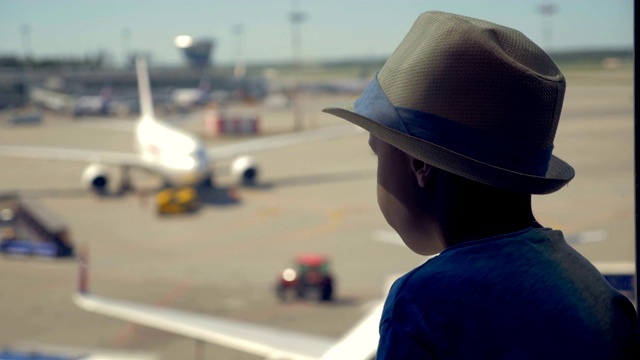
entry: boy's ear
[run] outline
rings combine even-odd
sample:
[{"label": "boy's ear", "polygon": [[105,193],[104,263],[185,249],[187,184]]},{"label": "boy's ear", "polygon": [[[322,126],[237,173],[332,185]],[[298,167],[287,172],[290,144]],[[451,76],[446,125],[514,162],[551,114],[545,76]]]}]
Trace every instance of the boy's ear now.
[{"label": "boy's ear", "polygon": [[427,164],[420,160],[416,159],[412,159],[412,168],[417,181],[420,187],[425,187],[426,184],[432,169],[432,166]]}]

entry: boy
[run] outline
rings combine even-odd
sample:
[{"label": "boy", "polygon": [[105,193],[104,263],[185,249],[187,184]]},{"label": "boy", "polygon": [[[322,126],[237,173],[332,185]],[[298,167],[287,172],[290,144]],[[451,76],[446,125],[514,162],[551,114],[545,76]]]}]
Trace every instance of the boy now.
[{"label": "boy", "polygon": [[553,143],[560,116],[565,88],[565,77],[545,52],[518,31],[478,19],[439,12],[423,13],[356,103],[323,110],[354,123],[370,132],[369,144],[378,158],[377,197],[382,214],[411,250],[422,255],[440,254],[397,280],[388,295],[380,325],[380,340],[377,359],[487,358],[494,359],[617,359],[637,357],[637,313],[629,300],[614,290],[591,264],[566,243],[561,232],[540,226],[531,210],[531,195],[554,193],[575,177],[572,166],[552,155]]}]

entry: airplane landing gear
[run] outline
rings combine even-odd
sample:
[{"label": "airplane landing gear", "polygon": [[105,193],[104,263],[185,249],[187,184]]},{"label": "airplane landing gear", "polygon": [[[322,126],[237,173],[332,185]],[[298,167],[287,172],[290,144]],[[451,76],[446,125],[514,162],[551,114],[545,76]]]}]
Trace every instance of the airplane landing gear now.
[{"label": "airplane landing gear", "polygon": [[130,174],[130,168],[127,166],[123,166],[122,169],[120,184],[118,191],[119,194],[123,194],[134,190],[131,179]]}]

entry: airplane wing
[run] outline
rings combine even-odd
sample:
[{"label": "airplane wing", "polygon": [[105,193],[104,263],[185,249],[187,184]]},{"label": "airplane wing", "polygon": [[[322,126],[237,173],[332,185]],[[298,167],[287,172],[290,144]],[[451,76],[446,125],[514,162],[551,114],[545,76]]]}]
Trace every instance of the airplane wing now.
[{"label": "airplane wing", "polygon": [[208,149],[208,153],[209,157],[215,160],[222,160],[232,158],[241,155],[299,144],[317,141],[341,138],[351,136],[365,132],[362,128],[349,124],[344,125],[339,125],[278,135],[238,142],[232,144],[213,147]]},{"label": "airplane wing", "polygon": [[65,148],[34,147],[28,146],[0,145],[0,156],[28,159],[49,160],[61,160],[68,161],[93,162],[111,165],[116,165],[147,168],[136,153],[109,152],[93,150]]},{"label": "airplane wing", "polygon": [[328,338],[279,329],[201,314],[192,313],[179,310],[106,298],[86,293],[79,292],[74,295],[74,302],[82,309],[169,332],[223,346],[266,358],[300,360],[306,360],[317,359],[330,349],[336,340]]},{"label": "airplane wing", "polygon": [[[88,290],[88,274],[87,251],[80,251],[78,258],[79,267],[78,290],[72,295],[76,305],[85,310],[195,339],[245,352],[268,359],[293,360],[374,360],[378,342],[378,323],[382,314],[383,300],[376,301],[371,310],[340,339],[333,339],[320,336],[276,328],[175,309],[108,298],[90,294]],[[386,292],[392,282],[398,276],[391,276],[385,285]]]},{"label": "airplane wing", "polygon": [[[272,136],[244,141],[227,145],[219,146],[208,149],[209,156],[216,160],[228,159],[241,155],[304,143],[352,136],[364,132],[361,128],[348,124]],[[140,157],[134,153],[114,152],[80,149],[49,147],[0,145],[0,157],[10,157],[28,159],[73,161],[102,163],[100,164],[148,168],[147,164],[141,161]]]}]

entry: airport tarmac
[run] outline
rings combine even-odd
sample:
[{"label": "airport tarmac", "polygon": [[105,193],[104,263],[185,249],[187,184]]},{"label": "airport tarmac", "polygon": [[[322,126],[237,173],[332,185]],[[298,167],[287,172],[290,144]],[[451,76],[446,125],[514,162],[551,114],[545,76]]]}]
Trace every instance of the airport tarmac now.
[{"label": "airport tarmac", "polygon": [[[239,190],[239,202],[206,205],[195,215],[158,218],[150,202],[132,194],[120,197],[96,198],[80,188],[80,175],[86,164],[0,158],[0,191],[23,191],[41,200],[68,221],[75,244],[89,248],[91,291],[102,295],[204,313],[286,329],[303,331],[337,338],[364,314],[373,301],[380,299],[387,275],[404,273],[423,260],[403,247],[373,241],[373,231],[389,229],[379,212],[375,198],[375,159],[367,145],[367,135],[301,145],[255,154],[262,167],[262,186]],[[555,194],[534,197],[534,210],[542,224],[563,230],[568,234],[600,229],[607,231],[607,241],[577,246],[590,261],[634,261],[633,86],[631,73],[620,81],[580,81],[572,88],[570,80],[554,153],[575,167],[577,176],[569,185]],[[142,352],[163,359],[194,358],[195,341],[86,312],[76,307],[70,299],[76,283],[76,266],[73,261],[51,261],[32,259],[0,259],[0,324],[0,347],[50,345],[67,347]],[[132,149],[130,133],[82,125],[89,121],[107,124],[110,120],[97,119],[78,121],[50,118],[42,126],[1,128],[0,143],[59,146],[126,151]],[[278,273],[300,252],[321,252],[330,256],[337,281],[336,303],[318,304],[313,302],[279,303],[272,290]],[[307,126],[321,126],[341,122],[318,109],[338,99],[309,99],[305,102]],[[288,112],[253,108],[261,114],[265,133],[282,132],[294,124]],[[205,359],[258,359],[250,355],[209,344],[205,345]],[[149,188],[156,180],[136,173],[136,180]],[[183,122],[185,126],[198,133],[199,119]],[[229,180],[221,170],[219,184],[225,189]],[[226,138],[219,141],[236,141],[247,136]],[[207,139],[213,145],[217,139]]]}]

